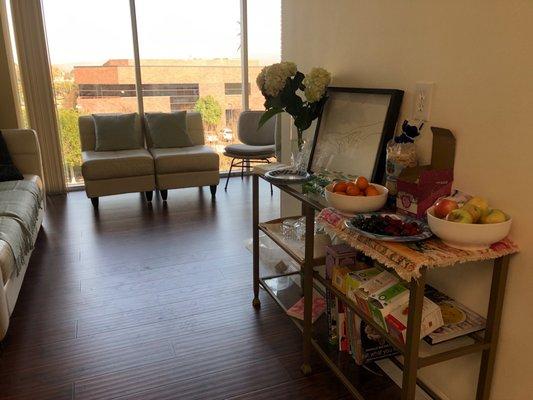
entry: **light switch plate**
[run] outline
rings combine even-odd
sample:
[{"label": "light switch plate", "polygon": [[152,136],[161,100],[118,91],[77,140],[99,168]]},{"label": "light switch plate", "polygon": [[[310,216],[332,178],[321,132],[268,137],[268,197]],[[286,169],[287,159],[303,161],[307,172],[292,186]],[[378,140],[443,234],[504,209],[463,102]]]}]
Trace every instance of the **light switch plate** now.
[{"label": "light switch plate", "polygon": [[417,82],[415,86],[414,94],[413,109],[413,118],[417,120],[424,121],[429,121],[434,87],[434,82]]}]

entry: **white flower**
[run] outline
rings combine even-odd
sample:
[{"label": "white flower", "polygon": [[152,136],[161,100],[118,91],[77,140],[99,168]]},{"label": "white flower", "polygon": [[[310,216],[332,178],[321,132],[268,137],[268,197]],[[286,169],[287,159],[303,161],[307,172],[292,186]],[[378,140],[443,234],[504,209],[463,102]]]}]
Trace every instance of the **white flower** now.
[{"label": "white flower", "polygon": [[261,92],[269,96],[274,97],[278,95],[282,91],[286,84],[288,78],[297,74],[297,67],[295,63],[291,62],[280,62],[282,63],[277,63],[264,67],[257,77],[256,82]]},{"label": "white flower", "polygon": [[266,79],[266,72],[268,68],[268,66],[264,66],[261,71],[258,75],[256,79],[256,83],[260,91],[263,92]]},{"label": "white flower", "polygon": [[310,72],[306,76],[303,81],[303,85],[306,87],[304,91],[306,99],[311,103],[319,101],[325,93],[327,87],[331,81],[331,74],[326,70],[322,68],[312,68]]},{"label": "white flower", "polygon": [[293,62],[286,61],[280,63],[286,74],[289,77],[296,75],[297,71],[297,65]]}]

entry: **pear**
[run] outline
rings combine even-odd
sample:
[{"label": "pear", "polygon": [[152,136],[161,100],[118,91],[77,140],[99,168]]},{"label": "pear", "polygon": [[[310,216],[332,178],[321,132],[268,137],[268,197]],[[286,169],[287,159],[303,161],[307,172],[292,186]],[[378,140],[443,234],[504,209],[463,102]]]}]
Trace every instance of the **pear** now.
[{"label": "pear", "polygon": [[460,208],[466,211],[472,215],[473,223],[477,223],[480,219],[484,213],[482,209],[479,207],[473,204],[466,203],[465,205]]},{"label": "pear", "polygon": [[485,224],[501,223],[506,221],[508,219],[507,218],[506,214],[502,211],[498,209],[493,209],[488,212],[481,217],[480,223]]},{"label": "pear", "polygon": [[476,197],[473,197],[464,204],[469,205],[473,205],[477,207],[481,210],[483,214],[488,211],[489,211],[489,204],[487,200],[481,197],[480,197],[474,196]]},{"label": "pear", "polygon": [[446,220],[448,221],[460,223],[465,223],[470,224],[474,223],[472,214],[466,210],[462,208],[453,210],[447,215]]}]

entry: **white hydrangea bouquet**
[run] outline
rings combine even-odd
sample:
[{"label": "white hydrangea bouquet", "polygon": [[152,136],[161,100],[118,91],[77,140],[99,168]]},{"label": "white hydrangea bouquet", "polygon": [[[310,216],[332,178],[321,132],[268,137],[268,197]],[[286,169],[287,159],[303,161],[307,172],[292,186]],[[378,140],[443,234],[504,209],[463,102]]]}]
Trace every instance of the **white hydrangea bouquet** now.
[{"label": "white hydrangea bouquet", "polygon": [[[320,114],[327,99],[326,90],[331,80],[331,74],[323,68],[314,68],[306,75],[299,71],[296,64],[292,62],[280,62],[263,68],[257,77],[256,83],[266,100],[264,104],[266,110],[260,120],[259,127],[272,117],[282,112],[286,112],[292,116],[298,133],[298,149],[302,151],[303,141],[303,133]],[[298,93],[303,93],[303,99]]]}]

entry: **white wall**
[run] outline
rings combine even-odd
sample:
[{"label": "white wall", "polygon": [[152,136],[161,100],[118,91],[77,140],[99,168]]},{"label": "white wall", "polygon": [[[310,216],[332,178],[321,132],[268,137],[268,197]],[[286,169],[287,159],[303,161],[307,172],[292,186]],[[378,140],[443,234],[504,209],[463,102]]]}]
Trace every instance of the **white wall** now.
[{"label": "white wall", "polygon": [[[512,258],[503,315],[501,335],[493,385],[492,400],[524,400],[533,398],[533,248],[533,212],[531,208],[533,187],[533,0],[329,0],[284,0],[282,15],[282,59],[295,61],[304,72],[313,66],[324,66],[333,73],[333,85],[344,86],[399,88],[406,91],[401,118],[410,117],[412,93],[416,81],[435,81],[431,125],[449,128],[455,133],[457,140],[455,171],[455,186],[472,193],[487,197],[492,204],[510,213],[514,219],[512,235],[522,248],[522,253]],[[432,273],[431,280],[479,312],[486,313],[491,267],[485,264],[470,264]],[[473,399],[478,370],[479,355],[473,355],[421,371],[421,376],[447,394],[451,400]],[[431,140],[429,129],[420,142],[422,158],[427,160]]]}]

